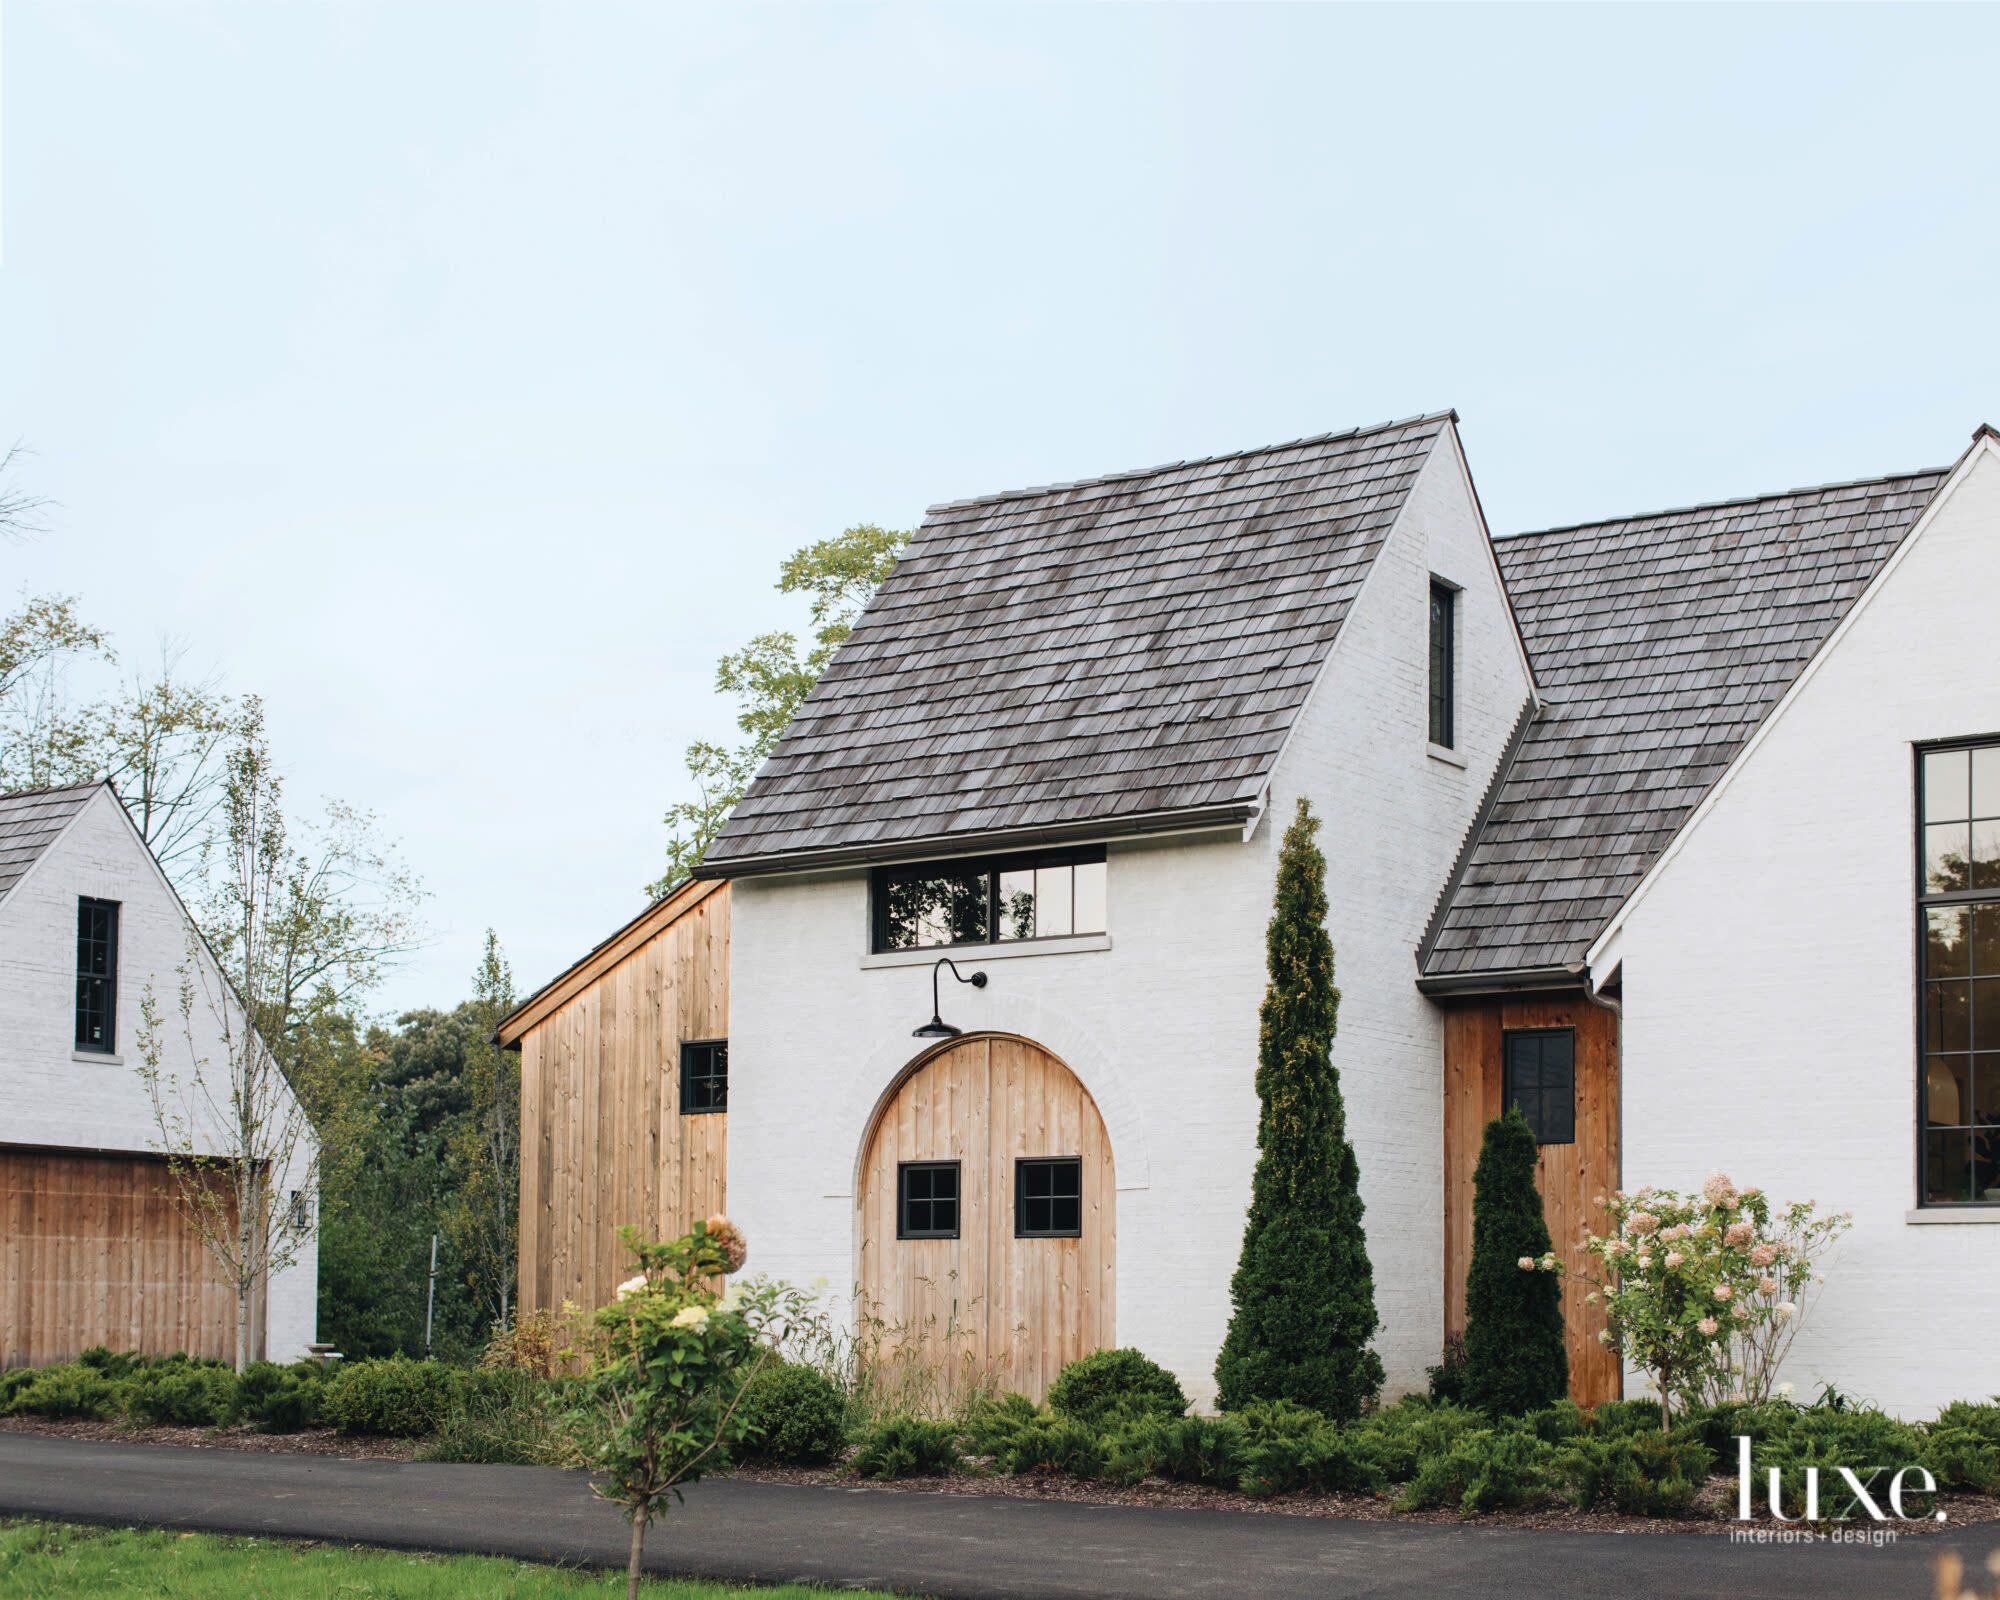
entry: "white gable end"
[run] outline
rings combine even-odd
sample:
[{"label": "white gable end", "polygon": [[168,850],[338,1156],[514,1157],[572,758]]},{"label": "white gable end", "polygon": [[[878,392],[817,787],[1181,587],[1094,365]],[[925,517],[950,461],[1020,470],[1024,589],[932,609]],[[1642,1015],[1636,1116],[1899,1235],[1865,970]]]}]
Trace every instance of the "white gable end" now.
[{"label": "white gable end", "polygon": [[[1793,1358],[1800,1388],[1825,1382],[1912,1416],[2000,1388],[2000,1363],[1989,1334],[2000,1307],[2000,1209],[1910,1220],[1918,1201],[1915,745],[2000,732],[2000,643],[1990,599],[2000,588],[2000,449],[1986,436],[1961,463],[1918,525],[1634,896],[1593,958],[1600,979],[1615,961],[1624,977],[1624,1185],[1689,1186],[1716,1167],[1785,1201],[1810,1198],[1855,1213],[1855,1225]],[[1910,1329],[1921,1329],[1926,1360],[1908,1360]]]}]

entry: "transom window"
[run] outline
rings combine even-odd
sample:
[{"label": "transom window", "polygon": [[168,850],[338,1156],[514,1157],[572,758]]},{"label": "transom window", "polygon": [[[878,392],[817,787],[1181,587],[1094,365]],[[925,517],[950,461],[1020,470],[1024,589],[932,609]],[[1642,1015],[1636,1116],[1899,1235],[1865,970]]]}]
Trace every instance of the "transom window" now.
[{"label": "transom window", "polygon": [[75,1006],[75,1048],[80,1051],[114,1053],[116,1037],[115,1022],[119,905],[115,902],[81,897],[78,902],[77,956]]},{"label": "transom window", "polygon": [[1433,744],[1449,749],[1454,744],[1455,696],[1455,613],[1456,591],[1449,585],[1434,580],[1430,587],[1429,643],[1429,740]]},{"label": "transom window", "polygon": [[959,1161],[935,1162],[903,1162],[898,1165],[898,1239],[958,1238],[961,1189]]},{"label": "transom window", "polygon": [[1015,941],[1105,932],[1107,856],[1102,846],[1062,851],[928,863],[877,869],[872,878],[873,947],[877,952]]},{"label": "transom window", "polygon": [[1518,1106],[1540,1145],[1575,1143],[1574,1030],[1568,1029],[1509,1030],[1503,1034],[1503,1108]]},{"label": "transom window", "polygon": [[722,1112],[727,1110],[728,1088],[728,1048],[726,1039],[700,1041],[683,1041],[681,1045],[681,1091],[680,1108],[683,1114]]},{"label": "transom window", "polygon": [[1079,1157],[1022,1159],[1016,1161],[1016,1237],[1079,1237],[1081,1232],[1081,1162]]},{"label": "transom window", "polygon": [[1925,1204],[2000,1203],[2000,743],[1923,750],[1919,756],[1921,882],[1918,909],[1922,953],[1921,1196]]}]

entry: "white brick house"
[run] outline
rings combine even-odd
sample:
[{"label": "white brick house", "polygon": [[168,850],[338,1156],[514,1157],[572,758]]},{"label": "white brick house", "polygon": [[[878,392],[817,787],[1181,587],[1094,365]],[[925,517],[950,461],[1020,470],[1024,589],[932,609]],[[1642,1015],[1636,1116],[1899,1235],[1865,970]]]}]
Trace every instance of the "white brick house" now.
[{"label": "white brick house", "polygon": [[[767,1272],[855,1287],[868,1314],[906,1326],[950,1324],[1029,1389],[1093,1344],[1138,1345],[1210,1399],[1256,1152],[1255,1040],[1278,835],[1300,796],[1320,814],[1341,1005],[1334,1051],[1358,1156],[1390,1394],[1416,1386],[1462,1321],[1479,1130],[1532,1071],[1542,1075],[1540,1186],[1566,1253],[1614,1186],[1694,1186],[1715,1166],[1776,1195],[1854,1209],[1857,1225],[1789,1374],[1914,1414],[2000,1388],[2000,1354],[1981,1336],[2000,1306],[2000,651],[1978,608],[2000,576],[2000,445],[1983,429],[1957,467],[1490,540],[1449,414],[1271,449],[934,508],[698,870],[728,883],[726,1047],[694,1110],[728,1108],[727,1202]],[[613,1181],[650,1194],[615,1106],[574,1079],[640,1059],[671,1075],[673,996],[634,986],[635,1034],[619,1010],[566,1016],[563,979],[501,1030],[541,1062],[562,1042],[565,1148],[598,1152],[523,1198],[524,1227],[607,1233]],[[1623,1381],[1577,1281],[1566,1292],[1573,1395],[1590,1404]],[[659,1102],[664,1120],[690,1115],[687,1052]],[[610,943],[589,973],[608,983],[627,955]]]},{"label": "white brick house", "polygon": [[[150,985],[164,1020],[162,1070],[191,1084],[203,1058],[226,1070],[219,1029],[197,1001],[191,1047],[178,1017],[179,971],[192,958],[205,962],[214,993],[228,992],[179,897],[107,784],[0,795],[0,1170],[5,1227],[0,1249],[0,1366],[68,1359],[91,1344],[226,1357],[234,1355],[235,1296],[172,1207],[158,1121],[138,1066],[139,1005]],[[317,1246],[309,1238],[297,1263],[273,1275],[263,1298],[257,1353],[286,1361],[303,1354],[316,1335]],[[287,1199],[306,1179],[294,1172],[278,1174],[275,1191]]]}]

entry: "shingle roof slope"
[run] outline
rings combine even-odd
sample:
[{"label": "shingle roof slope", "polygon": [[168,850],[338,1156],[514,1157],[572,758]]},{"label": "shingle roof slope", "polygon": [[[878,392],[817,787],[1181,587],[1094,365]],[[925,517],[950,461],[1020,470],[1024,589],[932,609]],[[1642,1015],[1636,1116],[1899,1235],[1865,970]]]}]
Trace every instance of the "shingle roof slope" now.
[{"label": "shingle roof slope", "polygon": [[1083,829],[1252,804],[1382,541],[1451,413],[1233,455],[934,507],[704,859],[703,876],[731,875],[791,863],[971,846],[993,837],[1054,838]]},{"label": "shingle roof slope", "polygon": [[4,898],[101,785],[91,784],[0,793],[0,900]]},{"label": "shingle roof slope", "polygon": [[1499,539],[1496,550],[1547,707],[1528,727],[1477,837],[1470,842],[1422,966],[1426,977],[1560,966],[1581,961],[1590,944],[1907,532],[1948,473],[1938,470]]}]

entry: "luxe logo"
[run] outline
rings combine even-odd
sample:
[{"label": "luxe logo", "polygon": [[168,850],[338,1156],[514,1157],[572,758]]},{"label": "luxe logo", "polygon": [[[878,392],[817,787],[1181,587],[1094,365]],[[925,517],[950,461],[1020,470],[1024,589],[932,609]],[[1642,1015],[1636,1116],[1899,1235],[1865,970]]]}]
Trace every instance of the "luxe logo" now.
[{"label": "luxe logo", "polygon": [[[1853,1469],[1843,1466],[1837,1471],[1871,1519],[1881,1523],[1893,1518],[1906,1521],[1925,1520],[1904,1510],[1905,1479],[1912,1471],[1922,1477],[1916,1492],[1931,1493],[1938,1487],[1931,1473],[1921,1466],[1896,1469],[1886,1491],[1889,1510],[1886,1514],[1870,1493],[1870,1487],[1888,1467],[1868,1468],[1866,1479],[1856,1475]],[[1820,1468],[1805,1468],[1805,1506],[1800,1516],[1786,1517],[1782,1510],[1782,1475],[1779,1468],[1768,1468],[1768,1494],[1771,1517],[1781,1523],[1820,1522]],[[1739,1466],[1739,1521],[1751,1521],[1754,1515],[1753,1496],[1752,1445],[1748,1436],[1737,1436]],[[1947,1513],[1938,1509],[1934,1520],[1944,1523]],[[1851,1513],[1843,1513],[1836,1521],[1848,1521]]]}]

